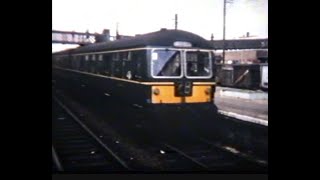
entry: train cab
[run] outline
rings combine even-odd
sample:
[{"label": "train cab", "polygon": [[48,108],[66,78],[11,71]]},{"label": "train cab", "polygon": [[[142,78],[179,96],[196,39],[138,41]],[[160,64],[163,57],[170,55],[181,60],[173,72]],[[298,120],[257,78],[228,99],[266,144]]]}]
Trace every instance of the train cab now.
[{"label": "train cab", "polygon": [[151,86],[152,95],[151,96],[151,103],[153,104],[198,103],[203,103],[212,102],[213,99],[214,85],[213,59],[214,55],[211,50],[196,48],[192,48],[192,43],[185,41],[177,41],[173,43],[173,47],[167,48],[151,48],[149,51],[149,63],[150,71],[149,77],[155,82]]}]

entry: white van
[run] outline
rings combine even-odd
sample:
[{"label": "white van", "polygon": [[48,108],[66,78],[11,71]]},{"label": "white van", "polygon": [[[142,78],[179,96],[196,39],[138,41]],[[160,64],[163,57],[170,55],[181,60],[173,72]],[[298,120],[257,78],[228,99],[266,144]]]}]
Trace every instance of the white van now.
[{"label": "white van", "polygon": [[261,64],[260,68],[261,76],[261,83],[260,85],[262,89],[268,90],[268,65],[267,63],[265,64]]}]

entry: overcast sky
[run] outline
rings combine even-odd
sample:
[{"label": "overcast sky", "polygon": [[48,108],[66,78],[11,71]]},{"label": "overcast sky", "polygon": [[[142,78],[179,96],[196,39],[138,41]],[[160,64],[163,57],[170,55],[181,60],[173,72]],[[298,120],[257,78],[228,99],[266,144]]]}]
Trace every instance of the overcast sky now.
[{"label": "overcast sky", "polygon": [[[206,39],[210,39],[212,32],[215,39],[222,39],[223,35],[223,0],[52,0],[52,29],[56,30],[75,31],[84,32],[87,30],[92,33],[102,33],[103,29],[110,29],[111,36],[116,34],[116,24],[119,23],[119,33],[123,35],[131,35],[140,34],[157,31],[163,28],[174,29],[174,16],[178,13],[178,29],[192,32],[201,36]],[[226,39],[237,38],[243,35],[247,32],[260,38],[264,38],[268,37],[268,0],[232,0],[233,3],[227,5],[226,32]],[[71,46],[52,44],[52,51],[60,50]]]}]

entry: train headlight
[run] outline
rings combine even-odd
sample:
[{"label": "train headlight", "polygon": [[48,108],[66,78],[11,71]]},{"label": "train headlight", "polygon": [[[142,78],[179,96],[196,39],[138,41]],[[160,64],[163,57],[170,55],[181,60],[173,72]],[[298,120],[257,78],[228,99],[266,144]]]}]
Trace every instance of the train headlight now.
[{"label": "train headlight", "polygon": [[211,91],[210,87],[209,89],[208,87],[205,91],[206,96],[207,95],[210,95]]},{"label": "train headlight", "polygon": [[155,95],[159,95],[160,94],[160,90],[158,88],[154,88],[156,89],[153,89],[153,94]]}]

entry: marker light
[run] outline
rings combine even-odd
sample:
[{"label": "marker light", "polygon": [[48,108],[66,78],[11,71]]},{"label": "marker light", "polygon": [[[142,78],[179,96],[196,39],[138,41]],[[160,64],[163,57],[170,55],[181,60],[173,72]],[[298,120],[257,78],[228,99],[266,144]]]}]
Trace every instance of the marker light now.
[{"label": "marker light", "polygon": [[155,95],[159,95],[160,94],[160,90],[157,88],[153,90],[153,94]]}]

